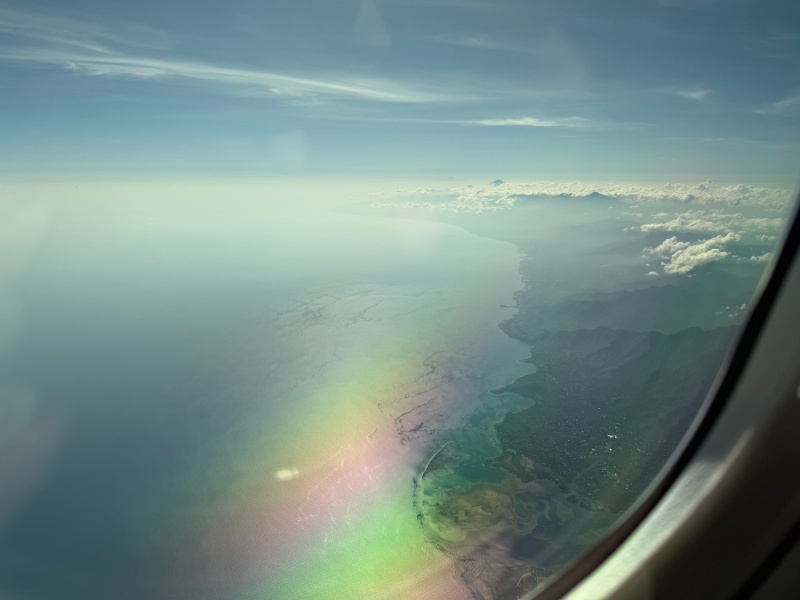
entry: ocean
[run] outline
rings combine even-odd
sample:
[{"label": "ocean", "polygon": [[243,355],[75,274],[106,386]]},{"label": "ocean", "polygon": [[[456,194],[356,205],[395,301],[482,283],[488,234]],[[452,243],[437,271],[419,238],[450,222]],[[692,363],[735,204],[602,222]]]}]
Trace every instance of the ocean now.
[{"label": "ocean", "polygon": [[109,184],[62,194],[40,190],[36,198],[15,205],[19,229],[17,263],[6,269],[4,297],[17,325],[0,350],[4,397],[0,440],[10,451],[2,464],[6,493],[0,512],[0,593],[12,598],[398,598],[465,599],[471,597],[451,558],[426,541],[413,506],[414,479],[434,451],[471,419],[494,414],[500,399],[487,393],[524,373],[528,347],[504,335],[497,325],[513,314],[513,293],[521,288],[518,248],[451,225],[393,215],[368,215],[348,203],[357,193],[342,185]]}]

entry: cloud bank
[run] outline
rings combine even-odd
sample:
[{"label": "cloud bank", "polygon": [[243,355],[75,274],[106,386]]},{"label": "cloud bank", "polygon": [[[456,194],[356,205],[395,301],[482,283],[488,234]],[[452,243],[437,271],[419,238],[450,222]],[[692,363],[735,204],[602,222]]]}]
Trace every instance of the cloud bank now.
[{"label": "cloud bank", "polygon": [[[790,190],[743,185],[719,185],[707,181],[697,184],[679,184],[669,183],[662,186],[646,186],[622,183],[555,182],[504,183],[498,186],[489,185],[434,188],[418,188],[375,195],[384,203],[405,205],[436,210],[475,212],[510,208],[520,201],[553,198],[584,198],[596,193],[633,205],[660,203],[667,205],[693,205],[698,207],[675,217],[661,213],[657,222],[647,225],[652,230],[683,232],[722,232],[747,226],[768,230],[782,227],[782,220],[746,218],[740,214],[726,214],[721,211],[713,212],[713,208],[752,207],[785,210],[793,199]],[[692,213],[701,208],[704,212]]]},{"label": "cloud bank", "polygon": [[[571,209],[583,211],[591,201],[608,208],[618,206],[625,209],[608,213],[608,218],[640,221],[637,225],[623,228],[628,232],[674,234],[654,246],[642,250],[647,277],[689,275],[701,266],[720,261],[754,264],[767,263],[773,255],[768,251],[786,225],[785,218],[773,216],[776,209],[785,210],[792,197],[788,190],[740,185],[720,186],[707,181],[697,184],[667,184],[659,187],[620,183],[547,182],[509,183],[498,180],[481,186],[466,186],[447,188],[417,188],[377,194],[372,196],[377,205],[467,214],[512,210],[518,204],[544,199],[567,202]],[[740,242],[751,251],[741,256],[729,247]],[[750,256],[753,245],[764,247],[764,252]],[[579,205],[570,200],[577,198],[583,199]]]},{"label": "cloud bank", "polygon": [[440,190],[428,188],[420,188],[373,194],[372,196],[376,205],[390,207],[397,207],[428,210],[440,212],[465,213],[472,214],[510,209],[514,206],[515,198],[504,193],[498,193],[497,188],[489,186],[479,187],[466,186],[462,188],[455,188],[447,190]]},{"label": "cloud bank", "polygon": [[764,241],[777,239],[772,233],[779,232],[785,225],[785,220],[781,218],[758,217],[746,216],[740,212],[728,213],[720,209],[709,209],[707,210],[690,210],[679,214],[659,213],[651,217],[655,222],[643,224],[639,227],[640,231],[647,232],[660,231],[682,233],[698,233],[731,232],[742,234],[746,233],[760,236]]}]

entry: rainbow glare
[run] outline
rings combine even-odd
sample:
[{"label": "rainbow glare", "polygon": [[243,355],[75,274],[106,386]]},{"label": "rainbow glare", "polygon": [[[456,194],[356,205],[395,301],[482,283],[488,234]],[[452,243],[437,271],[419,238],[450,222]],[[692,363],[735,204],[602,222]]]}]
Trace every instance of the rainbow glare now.
[{"label": "rainbow glare", "polygon": [[[48,205],[57,234],[41,251],[43,268],[37,279],[82,336],[103,317],[127,327],[97,333],[103,355],[129,331],[141,328],[141,353],[122,354],[132,382],[148,385],[102,396],[108,430],[91,427],[88,448],[102,448],[124,512],[112,520],[130,544],[131,559],[118,568],[129,578],[74,583],[76,589],[132,584],[167,598],[223,598],[232,600],[312,598],[469,598],[456,562],[427,541],[414,509],[414,480],[445,432],[461,428],[491,385],[484,380],[499,362],[506,366],[524,357],[525,351],[497,329],[522,282],[517,270],[520,256],[514,245],[470,234],[455,226],[408,218],[355,214],[309,201],[316,192],[327,202],[335,185],[276,194],[272,205],[263,201],[263,186],[242,192],[235,211],[217,201],[230,191],[219,185],[185,187],[174,201],[160,201],[175,190],[161,190],[159,200],[141,204],[134,200],[160,190],[155,186],[83,190],[67,203]],[[119,462],[135,461],[142,478],[134,480],[116,467]],[[146,351],[158,378],[150,380],[138,361]],[[110,454],[122,432],[118,454]],[[92,534],[102,538],[100,521]],[[105,203],[107,193],[120,202]]]},{"label": "rainbow glare", "polygon": [[[436,442],[436,432],[459,427],[465,417],[478,406],[479,380],[488,367],[488,357],[511,351],[518,360],[519,349],[496,326],[508,314],[502,307],[520,285],[514,249],[504,243],[474,238],[469,242],[478,245],[483,259],[464,271],[464,277],[445,286],[372,286],[364,289],[325,289],[301,310],[278,311],[264,330],[292,337],[280,343],[280,358],[268,343],[253,362],[272,365],[274,376],[266,379],[248,420],[252,425],[244,439],[232,440],[218,464],[193,474],[195,483],[212,473],[225,480],[224,493],[209,499],[202,510],[178,517],[180,531],[168,531],[171,546],[190,549],[178,562],[176,570],[189,575],[198,586],[205,581],[220,587],[225,598],[420,598],[464,600],[472,596],[458,576],[456,562],[425,540],[413,504],[414,478]],[[274,412],[275,397],[281,398],[286,410]],[[325,319],[309,318],[309,312],[327,314]],[[479,290],[471,281],[482,281]]]}]

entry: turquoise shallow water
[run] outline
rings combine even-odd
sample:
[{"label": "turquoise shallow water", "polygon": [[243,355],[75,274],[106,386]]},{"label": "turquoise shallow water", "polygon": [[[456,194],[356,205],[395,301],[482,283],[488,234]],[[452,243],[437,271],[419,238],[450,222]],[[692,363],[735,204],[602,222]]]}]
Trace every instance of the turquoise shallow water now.
[{"label": "turquoise shallow water", "polygon": [[421,461],[448,431],[458,430],[477,409],[500,400],[485,393],[518,375],[526,349],[497,329],[521,283],[517,271],[519,256],[513,245],[475,236],[453,226],[396,218],[368,217],[327,210],[271,212],[251,203],[191,211],[191,204],[128,206],[73,201],[44,207],[47,217],[25,268],[14,281],[14,292],[25,312],[25,326],[3,356],[3,378],[13,382],[27,415],[2,435],[16,451],[15,467],[29,473],[0,517],[0,590],[25,598],[147,597],[182,598],[400,597],[461,598],[468,594],[448,558],[425,543],[411,505],[412,480]]}]

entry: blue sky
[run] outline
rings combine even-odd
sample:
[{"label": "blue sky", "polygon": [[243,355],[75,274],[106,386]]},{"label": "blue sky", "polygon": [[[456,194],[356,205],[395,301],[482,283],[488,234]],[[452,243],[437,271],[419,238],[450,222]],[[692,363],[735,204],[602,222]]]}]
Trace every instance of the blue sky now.
[{"label": "blue sky", "polygon": [[631,1],[315,0],[289,2],[184,0],[123,2],[115,0],[51,1],[0,2],[0,177],[54,176],[389,177],[690,181],[702,179],[793,186],[800,170],[800,6],[795,2],[698,0]]}]

